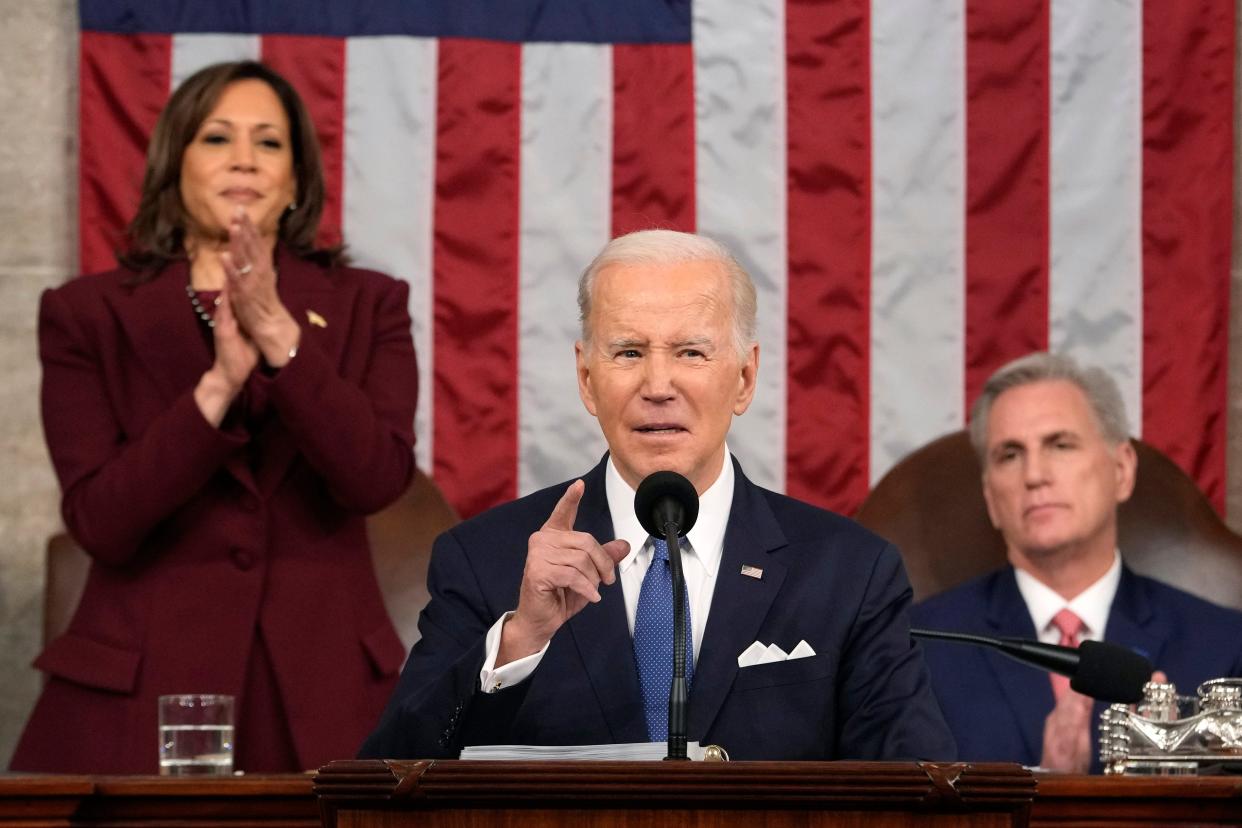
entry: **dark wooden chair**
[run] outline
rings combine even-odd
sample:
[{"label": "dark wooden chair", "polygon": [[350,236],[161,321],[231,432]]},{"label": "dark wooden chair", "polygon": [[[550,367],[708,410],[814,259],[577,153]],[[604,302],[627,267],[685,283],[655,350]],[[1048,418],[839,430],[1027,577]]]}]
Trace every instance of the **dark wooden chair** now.
[{"label": "dark wooden chair", "polygon": [[432,479],[420,471],[416,471],[414,479],[404,495],[384,510],[369,517],[366,523],[373,563],[386,608],[407,650],[420,638],[416,623],[419,615],[429,599],[426,582],[432,546],[436,537],[459,522],[459,517]]},{"label": "dark wooden chair", "polygon": [[[981,489],[980,466],[964,430],[931,441],[899,462],[874,488],[858,511],[858,520],[900,548],[918,601],[1004,564],[1004,541],[989,521]],[[1165,455],[1142,441],[1134,440],[1139,462],[1133,497],[1119,508],[1119,546],[1126,563],[1135,570],[1222,605],[1242,609],[1242,538],[1226,527],[1194,482]]]},{"label": "dark wooden chair", "polygon": [[[436,536],[457,523],[459,518],[434,482],[418,470],[409,488],[398,500],[382,511],[368,518],[366,524],[373,562],[385,605],[403,643],[408,649],[418,640],[417,617],[428,600],[426,578],[432,544]],[[85,587],[91,560],[69,535],[63,532],[52,536],[47,545],[43,632],[43,643],[50,642],[67,628]]]}]

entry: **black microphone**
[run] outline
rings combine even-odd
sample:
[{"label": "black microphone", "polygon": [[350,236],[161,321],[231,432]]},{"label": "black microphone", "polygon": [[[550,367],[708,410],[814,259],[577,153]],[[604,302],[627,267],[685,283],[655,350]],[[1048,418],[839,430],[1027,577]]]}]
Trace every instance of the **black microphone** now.
[{"label": "black microphone", "polygon": [[941,640],[989,647],[1025,664],[1070,677],[1072,689],[1091,698],[1112,703],[1136,703],[1142,699],[1144,686],[1150,680],[1154,667],[1147,658],[1127,648],[1106,642],[1088,640],[1074,648],[1015,638],[995,638],[979,635],[919,629],[910,629],[913,638]]},{"label": "black microphone", "polygon": [[638,487],[635,497],[635,511],[642,527],[651,535],[665,540],[668,549],[673,599],[673,673],[669,699],[667,760],[687,760],[687,736],[688,696],[685,673],[687,655],[686,651],[685,586],[678,538],[685,535],[697,520],[699,505],[697,492],[688,479],[673,471],[659,471],[647,476]]},{"label": "black microphone", "polygon": [[687,478],[673,471],[659,471],[649,475],[640,483],[635,496],[634,507],[642,528],[653,536],[663,538],[668,534],[667,527],[671,522],[674,526],[675,537],[684,536],[694,525],[698,517],[699,502],[696,490]]}]

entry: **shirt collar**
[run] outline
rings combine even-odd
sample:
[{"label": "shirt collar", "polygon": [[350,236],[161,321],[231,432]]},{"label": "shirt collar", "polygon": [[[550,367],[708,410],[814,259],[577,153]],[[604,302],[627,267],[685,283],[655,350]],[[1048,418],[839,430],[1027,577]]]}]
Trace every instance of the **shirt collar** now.
[{"label": "shirt collar", "polygon": [[[721,472],[707,490],[700,496],[698,518],[686,538],[683,548],[698,558],[706,573],[713,575],[717,572],[722,554],[724,536],[731,511],[735,476],[730,453],[726,447]],[[629,542],[631,552],[619,563],[619,570],[625,572],[646,547],[649,536],[639,522],[634,510],[635,490],[622,478],[610,455],[607,462],[605,478],[607,498],[615,536]]]},{"label": "shirt collar", "polygon": [[1083,638],[1102,639],[1104,634],[1110,609],[1121,577],[1121,556],[1115,549],[1113,563],[1104,575],[1068,602],[1052,589],[1024,570],[1015,568],[1015,576],[1019,590],[1026,604],[1038,635],[1048,628],[1054,616],[1062,609],[1068,608],[1081,619],[1085,628]]}]

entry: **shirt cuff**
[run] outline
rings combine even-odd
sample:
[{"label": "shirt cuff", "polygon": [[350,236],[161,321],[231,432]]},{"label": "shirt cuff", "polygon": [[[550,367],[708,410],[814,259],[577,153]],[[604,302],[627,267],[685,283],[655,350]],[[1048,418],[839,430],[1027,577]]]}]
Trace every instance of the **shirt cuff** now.
[{"label": "shirt cuff", "polygon": [[488,632],[485,639],[485,661],[480,672],[480,686],[483,693],[492,694],[503,688],[517,684],[527,679],[534,672],[547,650],[549,642],[538,652],[516,660],[497,668],[495,664],[499,651],[502,626],[514,613],[510,611],[501,616]]}]

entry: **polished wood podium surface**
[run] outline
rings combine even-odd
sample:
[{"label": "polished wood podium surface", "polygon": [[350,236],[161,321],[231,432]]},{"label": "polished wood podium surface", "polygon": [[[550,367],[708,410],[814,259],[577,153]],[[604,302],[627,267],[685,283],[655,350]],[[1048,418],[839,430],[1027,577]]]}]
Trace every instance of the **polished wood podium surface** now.
[{"label": "polished wood podium surface", "polygon": [[1109,777],[1048,774],[1037,776],[1038,792],[1032,813],[1031,826],[1058,826],[1062,828],[1101,828],[1117,826],[1242,826],[1242,776],[1166,777]]},{"label": "polished wood podium surface", "polygon": [[728,828],[760,824],[772,826],[1025,826],[1036,785],[1031,773],[1014,764],[814,762],[620,762],[351,761],[330,763],[315,776],[314,787],[322,805],[326,828],[462,828],[493,825],[568,828],[622,826]]},{"label": "polished wood podium surface", "polygon": [[[876,825],[878,811],[869,807],[891,799],[913,824],[929,824],[936,807],[960,800],[984,804],[987,795],[995,795],[1000,805],[1034,792],[1029,825],[1104,828],[1123,826],[1242,826],[1242,777],[1123,778],[1001,773],[990,778],[973,770],[959,776],[950,793],[940,788],[952,775],[943,769],[939,778],[912,772],[913,765],[860,765],[852,763],[782,763],[793,771],[777,786],[762,764],[735,763],[726,770],[732,791],[700,783],[705,773],[720,781],[725,766],[683,765],[688,771],[669,771],[665,764],[637,768],[637,774],[618,763],[574,763],[572,767],[505,765],[497,777],[482,763],[343,763],[327,765],[319,774],[202,778],[0,775],[0,828],[60,826],[180,826],[184,828],[313,828],[322,824],[351,825],[515,825],[541,807],[576,816],[558,822],[582,828],[591,821],[582,815],[609,816],[610,797],[648,806],[648,818],[642,825],[655,828],[657,812],[697,825],[723,825],[727,813],[738,817],[738,824],[793,824],[809,826],[847,817],[846,807],[868,805],[853,824]],[[946,811],[939,824],[959,825],[970,810]],[[686,807],[669,811],[671,795],[684,791]],[[645,780],[648,787],[622,795],[623,787]],[[440,822],[429,821],[438,809]]]},{"label": "polished wood podium surface", "polygon": [[313,794],[311,774],[220,777],[100,776],[4,774],[0,776],[0,827],[47,828],[54,826],[126,826],[201,828],[318,828],[322,823],[318,804]]}]

